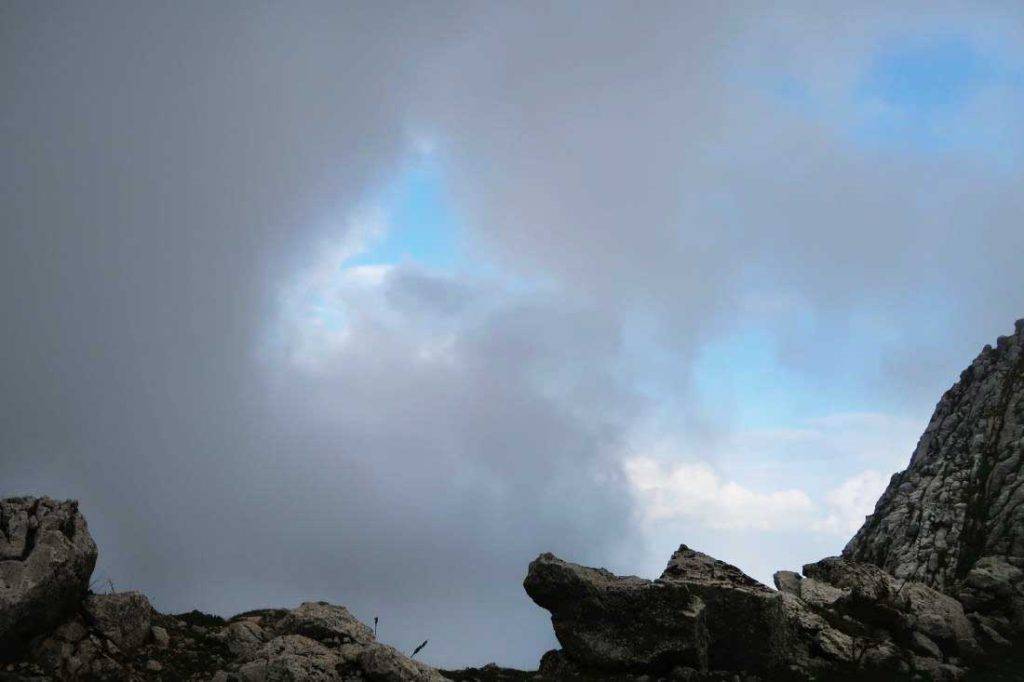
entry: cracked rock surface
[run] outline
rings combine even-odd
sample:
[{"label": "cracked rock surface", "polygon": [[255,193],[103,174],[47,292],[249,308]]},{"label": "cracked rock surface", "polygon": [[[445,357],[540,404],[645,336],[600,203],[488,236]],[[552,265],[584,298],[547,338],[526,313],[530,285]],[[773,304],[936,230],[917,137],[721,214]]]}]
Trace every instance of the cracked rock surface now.
[{"label": "cracked rock surface", "polygon": [[434,669],[376,641],[371,630],[342,607],[322,602],[307,602],[294,609],[267,609],[244,613],[227,620],[195,611],[177,615],[164,615],[154,610],[144,596],[130,592],[88,596],[79,610],[48,634],[35,638],[26,657],[0,666],[0,681],[29,680],[215,680],[219,682],[261,682],[310,680],[356,682],[443,682],[447,678]]},{"label": "cracked rock surface", "polygon": [[86,522],[74,501],[58,502],[49,498],[16,497],[0,500],[0,656],[11,655],[32,637],[55,627],[75,608],[85,594],[97,557],[97,548],[88,531]]},{"label": "cracked rock surface", "polygon": [[869,518],[844,550],[844,557],[874,564],[900,579],[915,580],[959,598],[982,617],[997,619],[1004,630],[1024,631],[1024,470],[1024,320],[1016,322],[1015,334],[999,338],[995,346],[986,346],[939,402],[906,470],[895,475]]},{"label": "cracked rock surface", "polygon": [[313,680],[357,682],[442,682],[447,678],[434,669],[376,641],[373,631],[343,607],[323,602],[307,602],[293,609],[266,609],[244,613],[227,620],[195,611],[174,616],[158,613],[143,594],[136,592],[91,593],[88,586],[98,552],[75,501],[57,502],[48,498],[17,497],[0,500],[0,682],[59,680],[215,680],[219,682],[259,682]]},{"label": "cracked rock surface", "polygon": [[585,667],[609,670],[628,670],[649,667],[669,669],[678,664],[706,668],[708,634],[703,600],[684,586],[632,577],[618,577],[605,570],[585,567],[563,561],[550,554],[543,554],[531,564],[524,586],[528,594],[539,605],[551,611],[553,627],[567,657]]},{"label": "cracked rock surface", "polygon": [[780,591],[769,589],[730,565],[684,546],[679,547],[658,581],[615,576],[607,571],[575,565],[546,553],[532,563],[524,585],[532,598],[549,611],[562,650],[546,655],[539,669],[547,678],[628,679],[650,678],[707,680],[732,679],[739,673],[749,680],[875,679],[880,680],[963,680],[969,662],[982,654],[971,624],[958,601],[923,584],[900,581],[875,566],[832,557],[804,567],[803,574],[779,572]]}]

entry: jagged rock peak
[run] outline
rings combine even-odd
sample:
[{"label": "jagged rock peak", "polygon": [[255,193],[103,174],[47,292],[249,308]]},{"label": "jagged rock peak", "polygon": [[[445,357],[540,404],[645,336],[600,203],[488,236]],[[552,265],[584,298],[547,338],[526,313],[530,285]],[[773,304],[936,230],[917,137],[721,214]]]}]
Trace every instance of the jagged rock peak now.
[{"label": "jagged rock peak", "polygon": [[916,580],[963,599],[968,606],[1014,621],[1018,630],[1024,622],[1024,584],[1021,580],[1024,563],[1024,429],[1024,320],[1019,320],[1013,335],[1000,337],[994,347],[988,345],[942,397],[905,471],[894,475],[874,511],[843,552],[846,558],[878,565],[898,578]]}]

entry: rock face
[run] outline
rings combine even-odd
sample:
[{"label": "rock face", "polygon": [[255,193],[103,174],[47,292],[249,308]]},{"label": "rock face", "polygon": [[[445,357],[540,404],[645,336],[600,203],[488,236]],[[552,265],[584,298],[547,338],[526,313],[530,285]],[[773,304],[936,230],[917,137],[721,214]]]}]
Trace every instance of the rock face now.
[{"label": "rock face", "polygon": [[58,502],[48,498],[18,497],[0,500],[0,657],[9,656],[24,645],[29,638],[54,628],[76,607],[88,588],[88,582],[97,558],[97,549],[88,531],[86,522],[74,501]]},{"label": "rock face", "polygon": [[960,377],[959,381],[943,396],[905,471],[896,474],[863,526],[845,548],[844,557],[875,564],[900,579],[916,580],[945,593],[960,596],[973,612],[1003,620],[1003,625],[1019,632],[1024,630],[1024,427],[1024,319],[1011,336],[1000,338],[994,348],[988,345]]}]

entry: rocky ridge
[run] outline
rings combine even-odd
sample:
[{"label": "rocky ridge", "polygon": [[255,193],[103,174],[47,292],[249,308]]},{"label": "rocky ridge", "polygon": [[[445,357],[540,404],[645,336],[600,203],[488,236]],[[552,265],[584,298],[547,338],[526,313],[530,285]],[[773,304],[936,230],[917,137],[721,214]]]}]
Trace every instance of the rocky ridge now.
[{"label": "rocky ridge", "polygon": [[943,397],[905,472],[896,474],[871,515],[841,555],[805,565],[800,572],[778,571],[773,590],[728,564],[681,545],[659,578],[648,580],[578,565],[545,553],[530,564],[524,584],[527,595],[549,612],[561,649],[545,653],[536,672],[489,667],[440,672],[376,641],[372,631],[341,606],[311,601],[296,608],[252,611],[227,619],[195,612],[175,616],[157,613],[143,594],[131,592],[94,594],[88,589],[97,551],[76,503],[26,497],[0,499],[0,680],[205,680],[251,682],[294,680],[512,682],[522,680],[686,680],[744,682],[832,680],[1024,680],[1024,404],[1024,320],[1013,334],[983,352]]},{"label": "rocky ridge", "polygon": [[440,672],[376,641],[372,630],[352,616],[344,607],[321,602],[307,602],[293,609],[269,609],[244,613],[227,620],[195,611],[175,616],[157,613],[144,595],[136,592],[93,593],[88,585],[98,552],[75,502],[59,502],[46,498],[17,497],[0,501],[0,681],[85,680],[213,680],[219,682],[265,682],[273,680],[336,680],[378,682],[441,682],[446,679]]},{"label": "rocky ridge", "polygon": [[615,576],[603,570],[577,566],[546,553],[532,563],[524,587],[537,604],[549,610],[562,649],[545,655],[539,671],[555,678],[806,680],[863,679],[919,680],[1024,679],[1024,321],[1018,321],[1014,333],[986,347],[941,400],[905,471],[896,474],[864,525],[840,555],[806,565],[801,572],[781,571],[775,574],[776,591],[760,584],[736,568],[681,545],[658,580]]}]

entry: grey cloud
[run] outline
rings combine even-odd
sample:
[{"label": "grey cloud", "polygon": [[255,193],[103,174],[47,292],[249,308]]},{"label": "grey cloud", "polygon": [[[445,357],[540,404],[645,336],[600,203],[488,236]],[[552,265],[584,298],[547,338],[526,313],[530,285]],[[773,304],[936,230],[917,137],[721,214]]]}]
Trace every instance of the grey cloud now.
[{"label": "grey cloud", "polygon": [[[998,168],[969,153],[867,155],[848,144],[834,118],[793,113],[736,76],[745,64],[805,79],[827,99],[851,83],[883,29],[915,26],[910,14],[864,4],[855,10],[721,11],[719,3],[652,5],[649,13],[618,3],[523,5],[106,3],[102,7],[6,3],[0,20],[0,144],[8,152],[0,169],[0,340],[0,478],[5,489],[81,498],[101,548],[100,574],[150,593],[160,608],[228,611],[317,597],[347,603],[363,618],[381,615],[385,638],[402,647],[430,637],[429,659],[450,665],[499,661],[529,666],[550,642],[545,615],[526,601],[518,585],[530,557],[544,549],[631,572],[646,554],[618,462],[631,428],[652,406],[636,389],[623,355],[629,315],[652,318],[674,367],[683,367],[699,344],[742,326],[743,297],[753,289],[788,294],[822,315],[821,336],[787,338],[794,366],[823,367],[864,302],[911,343],[885,367],[917,401],[935,399],[934,373],[952,372],[1024,308],[1019,269],[1019,164]],[[436,134],[451,162],[455,196],[473,234],[507,270],[556,282],[549,292],[525,293],[398,268],[382,285],[385,318],[360,309],[345,345],[314,373],[259,348],[277,317],[281,287],[307,266],[317,243],[342,236],[325,215],[343,215],[396,171],[411,134]],[[1017,10],[993,5],[975,11],[949,4],[925,23],[980,33],[994,21],[1010,46],[1021,25]],[[672,372],[680,423],[693,419],[683,372]],[[950,319],[922,337],[907,326],[937,308]],[[438,354],[424,360],[421,351],[443,335]]]},{"label": "grey cloud", "polygon": [[[1017,220],[1019,160],[1007,167],[970,148],[942,153],[858,145],[855,92],[878,47],[898,37],[961,34],[977,39],[998,58],[1020,59],[1013,43],[1022,26],[1019,8],[955,4],[892,7],[869,3],[842,12],[818,4],[775,11],[762,5],[717,12],[702,4],[661,6],[639,14],[623,4],[607,3],[586,12],[561,4],[539,23],[529,10],[506,5],[450,58],[438,81],[430,81],[429,114],[441,122],[459,156],[460,184],[480,230],[511,267],[543,273],[622,310],[650,310],[664,323],[669,343],[685,353],[718,333],[738,327],[743,294],[773,289],[797,295],[824,319],[813,339],[790,339],[806,353],[809,343],[826,346],[842,339],[843,319],[869,308],[906,340],[929,306],[940,317],[955,309],[947,328],[922,340],[900,363],[912,363],[922,351],[942,367],[942,383],[984,341],[1005,328],[1024,306],[1019,273],[1011,258],[1022,246]],[[807,85],[812,100],[798,107],[771,94],[787,78]],[[954,123],[954,130],[977,125],[981,113],[975,107]],[[877,349],[879,356],[904,352],[896,345]],[[996,108],[1021,104],[998,98]]]},{"label": "grey cloud", "polygon": [[389,304],[406,314],[415,314],[422,312],[429,316],[437,316],[448,317],[465,311],[474,301],[474,293],[465,285],[451,277],[435,275],[406,268],[402,268],[389,279],[386,295]]}]

